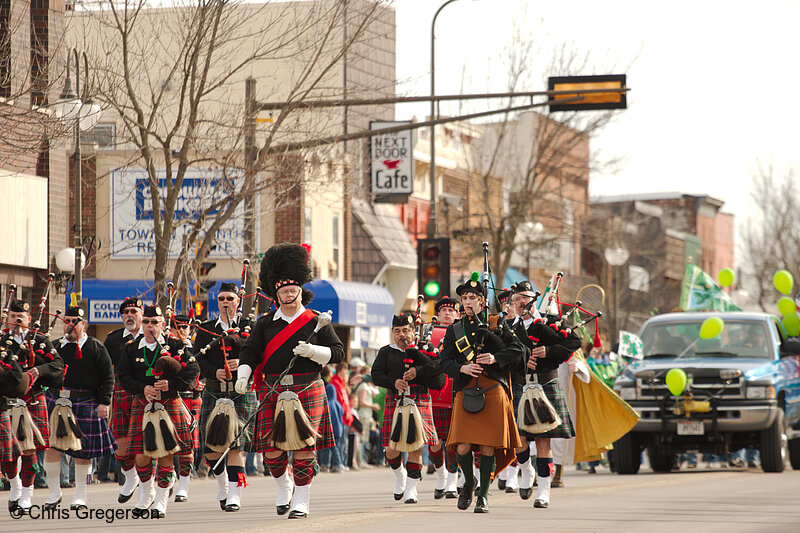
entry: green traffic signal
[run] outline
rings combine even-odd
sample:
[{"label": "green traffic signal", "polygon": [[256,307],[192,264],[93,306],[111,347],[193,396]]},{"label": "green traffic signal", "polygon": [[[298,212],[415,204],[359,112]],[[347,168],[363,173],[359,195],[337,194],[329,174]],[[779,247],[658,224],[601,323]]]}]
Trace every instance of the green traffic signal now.
[{"label": "green traffic signal", "polygon": [[440,291],[440,284],[435,281],[430,281],[425,284],[423,291],[426,296],[431,297],[435,297],[439,295]]}]

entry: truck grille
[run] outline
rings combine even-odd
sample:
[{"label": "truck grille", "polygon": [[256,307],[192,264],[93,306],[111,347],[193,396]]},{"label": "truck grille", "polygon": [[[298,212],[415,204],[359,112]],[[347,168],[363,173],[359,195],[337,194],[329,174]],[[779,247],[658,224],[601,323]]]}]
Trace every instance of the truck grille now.
[{"label": "truck grille", "polygon": [[[719,376],[718,371],[712,374],[708,371],[694,373],[687,372],[692,391],[701,399],[708,394],[720,398],[744,398],[744,380],[741,376],[727,384]],[[663,375],[654,380],[644,381],[637,379],[637,399],[660,399],[669,394]]]}]

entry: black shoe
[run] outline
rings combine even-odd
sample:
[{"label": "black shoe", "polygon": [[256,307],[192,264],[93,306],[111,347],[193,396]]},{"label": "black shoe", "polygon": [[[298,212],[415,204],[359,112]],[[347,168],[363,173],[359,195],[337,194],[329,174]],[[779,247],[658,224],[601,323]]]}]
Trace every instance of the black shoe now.
[{"label": "black shoe", "polygon": [[458,493],[454,491],[448,491],[444,493],[446,499],[457,499],[458,497]]},{"label": "black shoe", "polygon": [[532,488],[519,488],[519,494],[522,500],[527,500],[531,497],[533,490]]},{"label": "black shoe", "polygon": [[432,462],[427,466],[427,474],[430,475],[434,474],[435,472],[435,467]]},{"label": "black shoe", "polygon": [[472,502],[473,498],[473,487],[476,483],[474,480],[472,484],[465,483],[465,484],[459,496],[457,506],[459,510],[465,510],[469,508]]},{"label": "black shoe", "polygon": [[60,498],[55,502],[50,503],[46,502],[42,507],[46,510],[52,510],[56,508],[61,502],[63,498]]},{"label": "black shoe", "polygon": [[549,502],[544,500],[538,499],[537,498],[534,502],[534,508],[546,508],[549,506]]},{"label": "black shoe", "polygon": [[16,510],[19,506],[18,501],[20,500],[15,500],[13,501],[9,500],[8,503],[8,508],[9,512],[12,512]]},{"label": "black shoe", "polygon": [[84,504],[70,504],[70,510],[83,510],[88,509],[88,506]]},{"label": "black shoe", "polygon": [[435,489],[434,492],[434,498],[437,500],[444,498],[445,494],[444,490],[442,489]]},{"label": "black shoe", "polygon": [[34,481],[34,487],[40,489],[44,489],[48,488],[48,487],[45,481]]},{"label": "black shoe", "polygon": [[589,468],[587,473],[591,474],[595,474],[597,473],[596,468],[594,465],[591,465]]},{"label": "black shoe", "polygon": [[176,495],[174,501],[177,503],[185,502],[189,500],[188,499],[186,496],[182,495]]},{"label": "black shoe", "polygon": [[489,511],[487,500],[485,497],[478,496],[476,502],[475,508],[474,509],[474,513],[488,513]]},{"label": "black shoe", "polygon": [[462,487],[457,487],[457,489],[456,489],[458,494],[460,494],[462,491]]},{"label": "black shoe", "polygon": [[156,509],[151,509],[150,512],[150,518],[156,517],[160,519],[161,519],[166,517],[166,513],[162,511],[160,511]]},{"label": "black shoe", "polygon": [[393,494],[395,501],[399,501],[403,498],[404,494],[405,493],[396,494],[398,493],[393,493]]},{"label": "black shoe", "polygon": [[508,485],[505,489],[505,492],[508,493],[517,493],[518,491],[518,489],[513,487],[508,487]]},{"label": "black shoe", "polygon": [[124,495],[121,493],[118,494],[118,503],[125,503],[129,501],[133,496],[136,492],[136,488],[134,488],[134,490],[128,495]]},{"label": "black shoe", "polygon": [[479,494],[480,490],[480,486],[478,485],[477,485],[474,490],[474,495],[476,498]]},{"label": "black shoe", "polygon": [[506,481],[502,479],[498,479],[497,485],[499,490],[503,491],[506,487]]},{"label": "black shoe", "polygon": [[222,500],[218,500],[220,507],[220,509],[224,511],[226,506],[226,499],[220,499]]},{"label": "black shoe", "polygon": [[237,512],[240,510],[240,506],[236,504],[225,505],[227,506],[223,509],[227,512]]},{"label": "black shoe", "polygon": [[289,514],[288,518],[291,519],[298,519],[305,518],[307,517],[307,513],[300,511],[296,510],[292,510]]},{"label": "black shoe", "polygon": [[134,518],[139,518],[146,509],[141,509],[134,507],[131,512],[131,516]]},{"label": "black shoe", "polygon": [[276,506],[276,509],[277,515],[281,516],[286,514],[289,510],[290,509],[290,505],[288,504],[284,505]]}]

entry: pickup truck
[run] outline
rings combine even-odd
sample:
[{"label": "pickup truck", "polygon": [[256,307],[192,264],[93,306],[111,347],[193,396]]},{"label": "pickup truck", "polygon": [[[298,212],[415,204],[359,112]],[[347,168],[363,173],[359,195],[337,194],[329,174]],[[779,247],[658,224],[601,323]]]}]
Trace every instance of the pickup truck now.
[{"label": "pickup truck", "polygon": [[[672,313],[651,317],[638,332],[643,344],[643,358],[628,365],[615,381],[614,390],[641,415],[637,425],[614,444],[613,465],[619,474],[637,474],[642,450],[646,449],[651,468],[657,472],[667,472],[676,468],[678,454],[688,452],[723,454],[747,447],[760,449],[762,470],[766,472],[783,472],[787,456],[793,469],[800,469],[800,339],[788,338],[780,321],[770,314],[738,312],[705,312],[701,313]],[[679,397],[672,396],[667,387],[665,376],[673,368],[684,369],[688,379],[685,392]],[[700,325],[710,316],[719,316],[724,322],[723,332],[711,339],[700,339]]]}]

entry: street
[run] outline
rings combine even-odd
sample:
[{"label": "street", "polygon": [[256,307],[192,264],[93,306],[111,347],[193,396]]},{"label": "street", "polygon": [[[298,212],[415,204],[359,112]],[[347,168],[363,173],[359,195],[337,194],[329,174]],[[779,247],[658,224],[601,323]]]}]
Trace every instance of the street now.
[{"label": "street", "polygon": [[[706,470],[701,467],[669,474],[655,474],[645,469],[636,476],[619,476],[600,468],[596,476],[568,467],[565,477],[566,487],[552,490],[550,509],[533,509],[533,500],[523,501],[515,494],[500,493],[493,484],[489,499],[490,515],[476,515],[471,511],[458,511],[454,500],[434,500],[432,496],[434,477],[426,475],[421,485],[419,505],[404,505],[391,499],[392,475],[384,468],[317,476],[312,489],[311,514],[304,522],[276,516],[274,508],[275,486],[272,480],[263,476],[250,476],[243,500],[243,509],[237,514],[221,512],[215,500],[216,483],[211,479],[193,480],[189,502],[169,505],[167,518],[160,520],[119,520],[109,524],[104,520],[78,520],[72,512],[68,519],[50,520],[12,519],[5,511],[0,521],[0,531],[46,530],[53,531],[131,531],[146,527],[147,531],[179,533],[289,531],[323,531],[344,530],[348,532],[401,531],[453,531],[461,528],[476,531],[552,528],[561,531],[639,531],[676,533],[690,531],[718,532],[795,531],[800,521],[798,495],[800,472],[788,470],[781,474],[765,474],[757,469],[724,469]],[[89,487],[90,508],[115,508],[117,485],[108,483]],[[33,502],[39,505],[46,496],[46,491],[36,490]],[[71,490],[65,489],[64,500],[69,501]]]}]

